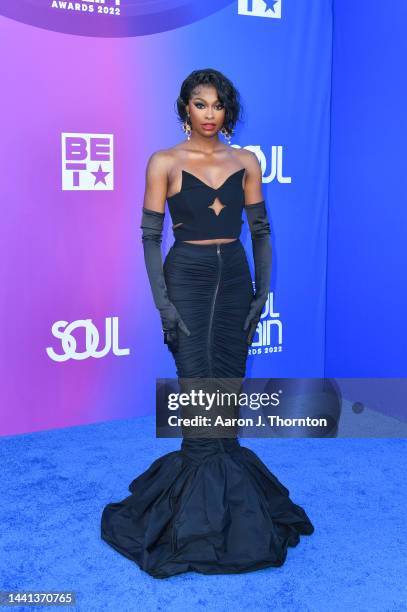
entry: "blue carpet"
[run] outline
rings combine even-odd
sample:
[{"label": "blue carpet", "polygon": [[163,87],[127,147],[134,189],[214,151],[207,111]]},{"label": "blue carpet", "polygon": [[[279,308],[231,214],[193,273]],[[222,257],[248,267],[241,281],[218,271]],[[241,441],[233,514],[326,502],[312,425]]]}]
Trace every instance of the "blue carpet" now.
[{"label": "blue carpet", "polygon": [[[269,568],[248,574],[207,576],[189,573],[162,580],[152,578],[100,539],[100,515],[105,503],[120,500],[128,495],[127,485],[156,458],[180,447],[180,440],[156,439],[154,416],[110,422],[4,438],[0,439],[2,487],[0,518],[1,590],[74,590],[77,597],[76,610],[87,612],[156,611],[225,611],[267,610],[297,612],[389,611],[398,612],[407,610],[406,504],[405,471],[407,439],[241,439],[241,444],[254,450],[289,490],[291,498],[305,509],[315,527],[314,535],[302,537],[297,548],[289,548],[286,562],[281,568]],[[56,609],[19,607],[19,610]]]}]

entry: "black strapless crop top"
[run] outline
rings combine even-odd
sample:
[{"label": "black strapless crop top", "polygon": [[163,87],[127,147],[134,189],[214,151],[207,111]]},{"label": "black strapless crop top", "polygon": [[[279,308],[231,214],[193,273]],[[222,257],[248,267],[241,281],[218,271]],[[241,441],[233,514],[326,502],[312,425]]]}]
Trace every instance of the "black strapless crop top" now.
[{"label": "black strapless crop top", "polygon": [[186,170],[182,170],[182,178],[181,191],[167,198],[168,205],[173,225],[172,226],[174,237],[178,240],[199,240],[229,238],[239,238],[243,222],[242,215],[245,200],[242,179],[246,168],[241,168],[227,177],[221,186],[217,188],[212,188],[200,179]]}]

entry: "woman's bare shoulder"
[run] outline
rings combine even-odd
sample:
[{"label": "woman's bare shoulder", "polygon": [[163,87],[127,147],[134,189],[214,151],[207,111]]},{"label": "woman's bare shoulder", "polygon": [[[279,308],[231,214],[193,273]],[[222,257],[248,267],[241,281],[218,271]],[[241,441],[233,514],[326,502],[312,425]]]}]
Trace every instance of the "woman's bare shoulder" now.
[{"label": "woman's bare shoulder", "polygon": [[234,150],[237,158],[241,164],[245,167],[248,172],[256,172],[256,171],[260,165],[256,154],[248,149],[242,148],[235,148]]},{"label": "woman's bare shoulder", "polygon": [[164,171],[168,172],[180,156],[185,149],[182,142],[171,147],[166,148],[158,150],[152,153],[148,159],[147,168],[160,169]]}]

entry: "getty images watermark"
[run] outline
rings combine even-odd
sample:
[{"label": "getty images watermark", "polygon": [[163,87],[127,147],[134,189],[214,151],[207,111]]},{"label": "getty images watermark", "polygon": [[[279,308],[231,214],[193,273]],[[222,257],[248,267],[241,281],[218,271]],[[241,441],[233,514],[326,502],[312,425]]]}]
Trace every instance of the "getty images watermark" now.
[{"label": "getty images watermark", "polygon": [[266,378],[166,378],[156,380],[156,437],[190,437],[213,438],[236,437],[405,437],[407,433],[406,413],[394,414],[394,403],[386,405],[382,397],[388,397],[388,388],[393,380],[393,391],[396,387],[404,398],[407,391],[407,379]]}]

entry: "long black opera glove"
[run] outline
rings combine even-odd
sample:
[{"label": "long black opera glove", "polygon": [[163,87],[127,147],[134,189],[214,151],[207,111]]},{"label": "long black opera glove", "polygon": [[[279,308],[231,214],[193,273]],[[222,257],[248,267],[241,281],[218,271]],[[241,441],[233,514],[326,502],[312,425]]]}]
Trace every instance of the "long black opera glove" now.
[{"label": "long black opera glove", "polygon": [[249,329],[246,343],[251,344],[259,322],[263,308],[268,298],[270,286],[272,259],[272,249],[270,236],[271,232],[266,209],[265,201],[260,202],[252,205],[245,205],[245,209],[251,233],[254,264],[255,268],[255,295],[250,305],[250,308],[243,327],[244,330]]},{"label": "long black opera glove", "polygon": [[159,311],[161,319],[164,336],[164,342],[172,353],[178,351],[178,326],[186,335],[190,336],[190,332],[181,317],[175,306],[169,299],[164,275],[161,248],[163,226],[165,213],[158,212],[142,207],[142,220],[140,228],[143,230],[142,237],[145,263],[150,284],[155,305]]}]

